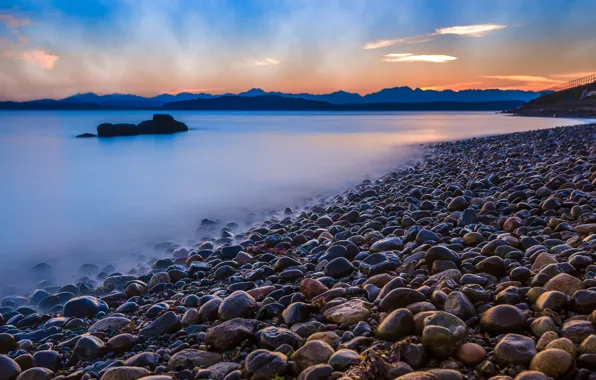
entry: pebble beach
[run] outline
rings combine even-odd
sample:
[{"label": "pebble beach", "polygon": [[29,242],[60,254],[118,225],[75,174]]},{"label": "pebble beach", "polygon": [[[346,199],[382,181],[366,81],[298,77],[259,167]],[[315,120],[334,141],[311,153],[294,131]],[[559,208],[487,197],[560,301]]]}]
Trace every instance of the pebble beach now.
[{"label": "pebble beach", "polygon": [[[596,380],[596,124],[579,125],[438,143],[428,146],[422,159],[300,210],[284,209],[245,232],[238,224],[203,220],[195,244],[166,242],[155,246],[157,259],[147,263],[147,271],[117,272],[115,266],[80,268],[81,282],[43,287],[26,294],[5,294],[0,309],[0,380],[104,380],[279,379],[524,380],[569,379]],[[32,268],[42,285],[49,268],[47,264]]]}]

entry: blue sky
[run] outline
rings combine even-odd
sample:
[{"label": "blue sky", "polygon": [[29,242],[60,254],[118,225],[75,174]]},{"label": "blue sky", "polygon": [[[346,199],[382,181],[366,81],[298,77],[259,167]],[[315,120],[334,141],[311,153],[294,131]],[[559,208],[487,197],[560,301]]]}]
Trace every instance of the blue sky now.
[{"label": "blue sky", "polygon": [[57,98],[88,91],[102,93],[123,92],[147,95],[183,91],[236,92],[255,87],[278,91],[323,93],[339,90],[367,93],[384,88],[404,85],[425,88],[499,88],[542,89],[596,70],[596,29],[593,25],[596,0],[522,0],[512,1],[414,0],[410,1],[390,0],[363,1],[347,0],[255,0],[162,0],[1,0],[0,5],[0,98],[21,100],[46,97]]}]

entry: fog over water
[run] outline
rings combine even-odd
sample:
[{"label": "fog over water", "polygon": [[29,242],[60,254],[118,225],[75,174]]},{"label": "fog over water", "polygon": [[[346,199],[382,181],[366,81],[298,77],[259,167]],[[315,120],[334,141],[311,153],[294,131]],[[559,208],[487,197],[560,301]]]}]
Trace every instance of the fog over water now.
[{"label": "fog over water", "polygon": [[151,111],[25,111],[19,112],[0,112],[0,260],[0,289],[10,284],[33,284],[25,275],[33,265],[44,262],[53,266],[55,283],[77,280],[77,268],[83,263],[94,263],[100,266],[113,263],[123,272],[137,265],[139,253],[151,258],[159,255],[151,248],[158,242],[170,239],[188,247],[197,237],[194,232],[202,218],[237,222],[243,226],[267,219],[271,209],[283,210],[288,205],[296,210],[322,195],[333,195],[368,177],[373,178],[421,155],[420,144],[485,135],[577,124],[586,121],[536,118],[518,118],[490,113],[401,112],[397,113],[189,112],[170,113],[191,128],[190,132],[167,136],[140,136],[109,139],[74,139],[77,134],[91,132],[102,122],[139,122],[151,117]]}]

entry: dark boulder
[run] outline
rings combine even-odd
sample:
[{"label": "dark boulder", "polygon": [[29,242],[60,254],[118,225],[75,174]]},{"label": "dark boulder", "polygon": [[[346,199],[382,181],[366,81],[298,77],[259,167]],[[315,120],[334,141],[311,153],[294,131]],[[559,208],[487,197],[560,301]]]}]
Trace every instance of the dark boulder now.
[{"label": "dark boulder", "polygon": [[[98,137],[107,137],[128,136],[152,134],[169,134],[188,131],[188,127],[183,123],[175,120],[171,115],[165,114],[154,114],[152,120],[143,121],[137,125],[124,123],[118,124],[104,123],[98,126],[97,129]],[[77,136],[78,137],[92,137],[91,133]]]},{"label": "dark boulder", "polygon": [[188,131],[188,127],[184,123],[176,121],[171,115],[165,114],[154,114],[152,120],[147,120],[139,123],[137,127],[139,131],[139,134],[169,134],[179,132],[183,132]]},{"label": "dark boulder", "polygon": [[115,124],[108,123],[104,123],[97,126],[97,131],[98,137],[106,137],[127,136],[131,136],[138,135],[139,131],[134,124],[123,123]]}]

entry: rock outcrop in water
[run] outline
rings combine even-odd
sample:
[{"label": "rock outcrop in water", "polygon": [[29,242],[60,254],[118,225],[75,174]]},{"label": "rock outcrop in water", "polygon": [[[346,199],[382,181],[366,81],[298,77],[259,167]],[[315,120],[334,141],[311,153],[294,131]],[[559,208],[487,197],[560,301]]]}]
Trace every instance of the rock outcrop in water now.
[{"label": "rock outcrop in water", "polygon": [[[188,127],[183,123],[175,120],[171,115],[165,114],[154,114],[152,120],[147,120],[143,121],[137,125],[128,123],[119,123],[115,124],[109,123],[103,123],[97,127],[97,137],[109,137],[130,136],[141,135],[164,134],[171,134],[179,132],[184,132],[188,131]],[[86,133],[77,136],[77,138],[93,137],[94,135]]]},{"label": "rock outcrop in water", "polygon": [[[199,233],[212,236],[180,246],[168,241],[154,247],[163,256],[140,264],[126,276],[107,266],[94,278],[98,268],[87,264],[78,271],[90,276],[59,288],[47,285],[28,294],[6,293],[0,309],[0,379],[129,379],[174,380],[209,379],[264,379],[499,380],[596,379],[596,125],[585,125],[434,144],[420,163],[391,172],[376,181],[368,180],[336,197],[320,199],[313,207],[276,213],[242,234],[237,224],[202,220]],[[40,281],[52,272],[48,264],[34,267]]]}]

